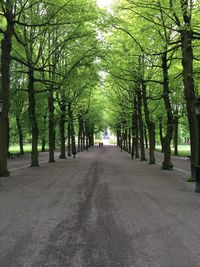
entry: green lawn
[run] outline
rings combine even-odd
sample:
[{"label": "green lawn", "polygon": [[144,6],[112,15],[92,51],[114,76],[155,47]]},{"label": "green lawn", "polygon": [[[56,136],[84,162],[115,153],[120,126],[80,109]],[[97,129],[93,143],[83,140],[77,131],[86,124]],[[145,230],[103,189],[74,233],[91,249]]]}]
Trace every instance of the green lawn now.
[{"label": "green lawn", "polygon": [[[180,145],[179,144],[178,149],[179,156],[186,156],[190,155],[190,146],[188,145]],[[11,145],[9,151],[12,153],[18,153],[20,150],[18,145]],[[26,153],[30,153],[31,151],[31,144],[25,144],[24,147],[24,152]],[[160,145],[156,145],[156,149],[157,151],[161,151],[161,147]],[[95,144],[99,144],[97,143],[102,142],[102,140],[98,139],[96,139],[95,142]],[[39,152],[41,149],[41,145],[39,145],[38,148]],[[174,149],[172,146],[172,154],[174,150]]]},{"label": "green lawn", "polygon": [[[190,145],[179,145],[178,148],[178,155],[181,156],[187,156],[191,154],[190,149]],[[161,151],[161,147],[160,145],[156,145],[156,149],[157,151]],[[171,150],[172,148],[172,153],[174,152],[174,148],[172,146]]]},{"label": "green lawn", "polygon": [[[9,151],[12,153],[19,153],[20,151],[20,149],[18,145],[12,145],[11,147],[10,145]],[[30,153],[31,151],[31,144],[25,144],[24,147],[24,152],[26,153]],[[39,144],[38,148],[39,152],[41,150],[41,146]]]}]

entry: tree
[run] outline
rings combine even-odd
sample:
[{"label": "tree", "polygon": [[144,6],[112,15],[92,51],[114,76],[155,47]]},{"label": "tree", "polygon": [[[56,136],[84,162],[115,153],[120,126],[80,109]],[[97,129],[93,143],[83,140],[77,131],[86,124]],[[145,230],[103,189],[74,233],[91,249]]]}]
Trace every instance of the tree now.
[{"label": "tree", "polygon": [[11,50],[12,50],[12,40],[14,29],[14,14],[16,7],[11,0],[7,0],[2,3],[1,2],[0,17],[4,17],[6,25],[5,28],[0,28],[0,34],[4,36],[1,40],[1,66],[0,73],[1,71],[0,88],[0,98],[3,102],[3,106],[2,110],[0,114],[0,177],[9,176],[9,173],[7,165],[8,141],[8,122],[9,100],[9,96],[10,74]]}]

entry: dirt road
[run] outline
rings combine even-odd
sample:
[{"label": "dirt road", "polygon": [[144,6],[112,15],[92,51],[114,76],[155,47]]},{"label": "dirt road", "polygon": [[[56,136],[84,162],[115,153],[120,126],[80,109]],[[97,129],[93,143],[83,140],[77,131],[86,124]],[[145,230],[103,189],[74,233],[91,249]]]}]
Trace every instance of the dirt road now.
[{"label": "dirt road", "polygon": [[31,266],[38,267],[46,266],[51,267],[83,267],[125,266],[138,267],[196,267],[200,265],[200,195],[193,192],[194,186],[183,179],[188,175],[179,171],[162,171],[158,165],[151,166],[144,162],[130,159],[129,155],[120,151],[115,147],[100,147],[78,154],[77,159],[60,160],[53,164],[42,164],[40,168],[25,168],[13,171],[12,177],[3,179],[3,185],[0,189],[0,267],[27,267]]}]

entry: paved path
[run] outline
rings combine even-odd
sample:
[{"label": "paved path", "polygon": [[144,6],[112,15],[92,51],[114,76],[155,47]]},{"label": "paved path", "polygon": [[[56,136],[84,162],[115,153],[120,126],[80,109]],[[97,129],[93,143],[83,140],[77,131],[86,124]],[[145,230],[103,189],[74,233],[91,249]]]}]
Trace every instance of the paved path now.
[{"label": "paved path", "polygon": [[31,266],[38,267],[65,267],[69,266],[78,267],[105,267],[109,266],[116,267],[130,266],[135,267],[195,267],[200,266],[200,195],[193,192],[193,184],[186,182],[182,177],[187,174],[179,171],[162,171],[159,165],[152,166],[137,160],[132,161],[127,153],[121,152],[115,147],[100,147],[78,154],[77,159],[60,160],[53,164],[42,164],[40,168],[31,168],[15,170],[12,177],[3,179],[3,185],[0,189],[0,267],[27,267]]}]

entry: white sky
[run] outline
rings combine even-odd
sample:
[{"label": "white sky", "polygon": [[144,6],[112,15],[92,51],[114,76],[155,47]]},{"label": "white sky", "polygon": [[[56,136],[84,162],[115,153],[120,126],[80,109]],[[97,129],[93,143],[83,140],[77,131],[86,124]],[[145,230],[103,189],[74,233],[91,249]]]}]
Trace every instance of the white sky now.
[{"label": "white sky", "polygon": [[113,0],[97,0],[97,3],[99,7],[104,8],[105,8],[109,7],[112,1]]}]

